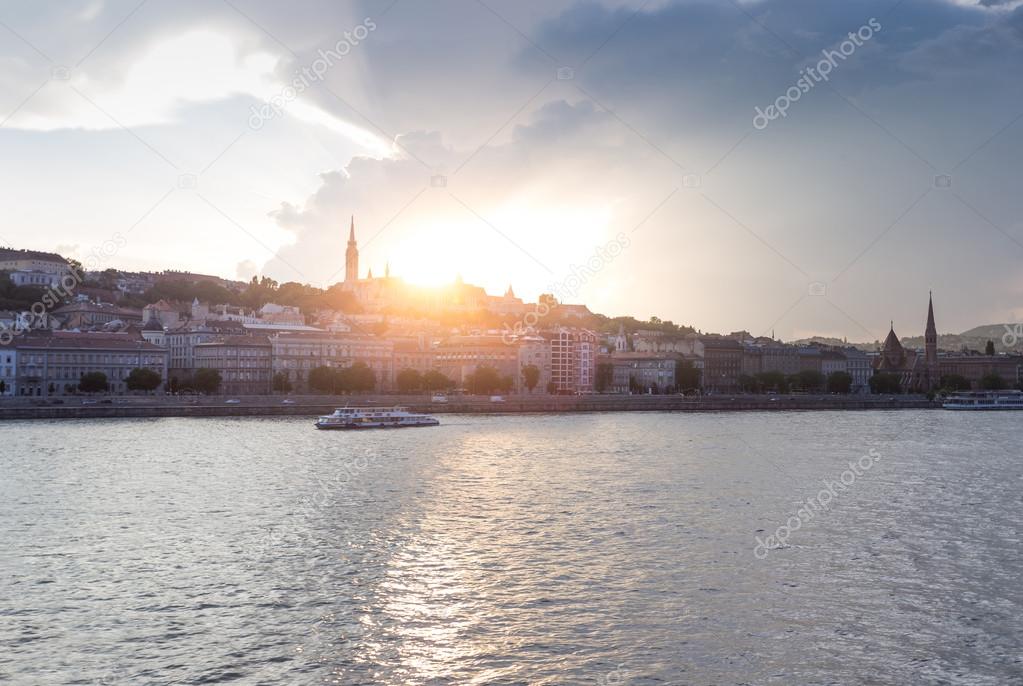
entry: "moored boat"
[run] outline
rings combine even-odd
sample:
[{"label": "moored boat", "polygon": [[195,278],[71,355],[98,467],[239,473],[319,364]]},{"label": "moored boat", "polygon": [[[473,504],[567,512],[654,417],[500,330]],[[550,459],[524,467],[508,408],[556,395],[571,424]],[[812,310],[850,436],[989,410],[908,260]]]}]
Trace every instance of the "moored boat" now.
[{"label": "moored boat", "polygon": [[943,408],[951,410],[1023,410],[1023,391],[1015,390],[1005,390],[1003,391],[967,391],[952,393],[943,403]]},{"label": "moored boat", "polygon": [[404,407],[377,408],[359,407],[336,408],[332,414],[319,417],[315,425],[317,429],[348,430],[378,428],[399,428],[433,426],[439,425],[440,421],[430,415],[413,413]]}]

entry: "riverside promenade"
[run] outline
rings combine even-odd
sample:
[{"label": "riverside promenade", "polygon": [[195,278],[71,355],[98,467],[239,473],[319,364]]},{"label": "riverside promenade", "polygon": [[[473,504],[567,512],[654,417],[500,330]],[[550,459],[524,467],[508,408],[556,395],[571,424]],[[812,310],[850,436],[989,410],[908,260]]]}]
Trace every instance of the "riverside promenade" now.
[{"label": "riverside promenade", "polygon": [[430,395],[274,396],[212,396],[208,397],[164,396],[66,397],[58,399],[11,398],[0,400],[0,420],[31,419],[62,419],[177,417],[312,416],[331,413],[338,406],[404,406],[414,411],[432,413],[467,413],[476,414],[653,411],[695,412],[718,411],[779,411],[936,409],[941,405],[922,396],[822,395],[722,395],[695,397],[664,395],[610,395],[558,396],[535,394],[504,396],[503,401],[495,402],[488,396],[452,396],[445,402],[432,402]]}]

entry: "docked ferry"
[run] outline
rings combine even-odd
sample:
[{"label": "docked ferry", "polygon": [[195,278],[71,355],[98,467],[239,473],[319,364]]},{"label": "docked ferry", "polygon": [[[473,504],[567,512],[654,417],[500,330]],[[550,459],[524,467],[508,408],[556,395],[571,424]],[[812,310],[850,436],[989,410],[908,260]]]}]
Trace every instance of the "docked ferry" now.
[{"label": "docked ferry", "polygon": [[315,425],[317,429],[348,430],[378,428],[397,428],[431,426],[439,425],[439,421],[430,415],[410,413],[406,407],[378,408],[357,408],[346,407],[336,409],[332,414],[319,417]]},{"label": "docked ferry", "polygon": [[1003,391],[971,391],[957,392],[950,395],[943,404],[944,409],[957,410],[1023,410],[1023,391],[1015,390],[1007,390]]}]

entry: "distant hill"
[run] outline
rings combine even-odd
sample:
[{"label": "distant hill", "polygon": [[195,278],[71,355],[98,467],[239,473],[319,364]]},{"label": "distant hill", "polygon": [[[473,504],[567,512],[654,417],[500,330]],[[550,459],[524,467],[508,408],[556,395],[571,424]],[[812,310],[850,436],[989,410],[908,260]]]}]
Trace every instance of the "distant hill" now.
[{"label": "distant hill", "polygon": [[[965,347],[972,350],[984,351],[987,341],[994,341],[996,352],[1020,351],[1023,347],[1023,335],[1010,347],[1005,345],[1004,339],[1008,326],[1011,331],[1023,334],[1023,328],[1012,324],[992,324],[975,327],[959,334],[938,334],[938,346],[940,350],[951,351],[959,351]],[[849,345],[865,351],[877,350],[881,342],[869,343],[844,343],[839,339],[824,337],[812,337],[791,342],[801,344],[817,343],[827,345]],[[912,349],[918,348],[922,349],[925,345],[924,336],[899,337],[904,347]]]},{"label": "distant hill", "polygon": [[819,344],[822,345],[844,347],[854,347],[865,351],[874,350],[878,344],[870,343],[865,343],[847,342],[840,339],[830,337],[814,336],[815,337],[804,338],[788,342],[797,345]]}]

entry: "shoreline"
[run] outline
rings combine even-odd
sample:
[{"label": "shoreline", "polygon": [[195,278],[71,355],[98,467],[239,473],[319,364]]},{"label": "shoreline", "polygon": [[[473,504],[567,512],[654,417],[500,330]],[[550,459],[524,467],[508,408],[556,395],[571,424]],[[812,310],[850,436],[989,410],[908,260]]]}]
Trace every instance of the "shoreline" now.
[{"label": "shoreline", "polygon": [[492,402],[486,397],[448,399],[446,403],[431,402],[428,396],[293,396],[286,405],[280,396],[240,397],[238,404],[226,404],[227,395],[184,400],[179,397],[122,397],[97,400],[66,398],[63,404],[34,404],[26,399],[0,401],[0,420],[187,417],[305,416],[312,417],[332,412],[337,406],[404,406],[413,411],[431,414],[473,414],[574,413],[652,411],[688,412],[866,410],[940,409],[940,403],[918,396],[707,396],[695,399],[672,396],[507,396],[503,402]]}]

